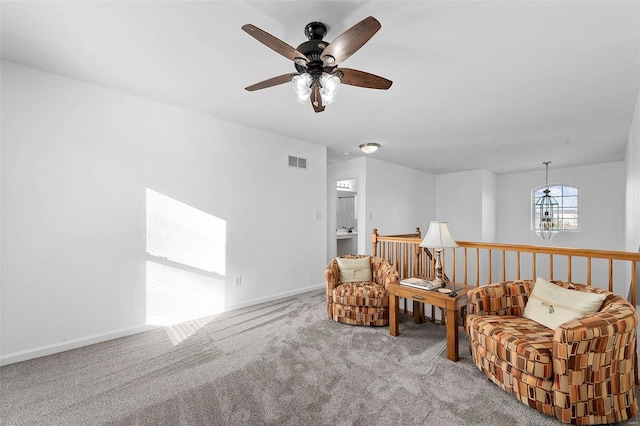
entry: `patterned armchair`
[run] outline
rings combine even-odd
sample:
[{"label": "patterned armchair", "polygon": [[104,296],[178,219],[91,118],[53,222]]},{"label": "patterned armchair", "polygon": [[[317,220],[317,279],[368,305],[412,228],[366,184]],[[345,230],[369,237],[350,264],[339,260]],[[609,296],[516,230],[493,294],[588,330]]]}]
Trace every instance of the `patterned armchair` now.
[{"label": "patterned armchair", "polygon": [[634,383],[636,363],[636,329],[638,317],[634,307],[624,299],[608,291],[579,284],[557,281],[550,281],[562,287],[574,290],[606,294],[599,311],[589,316],[563,323],[555,331],[522,316],[525,305],[533,288],[534,281],[509,281],[476,288],[468,292],[469,305],[466,326],[473,361],[486,376],[503,389],[525,404],[545,414],[555,416],[564,423],[583,424],[602,424],[624,421],[636,415],[638,410]]},{"label": "patterned armchair", "polygon": [[[329,318],[341,323],[353,325],[382,326],[389,324],[389,294],[387,290],[387,285],[400,279],[395,267],[383,258],[370,256],[372,282],[352,282],[344,283],[340,281],[340,271],[336,259],[332,260],[325,269],[327,312]],[[340,257],[346,259],[356,259],[366,257],[362,255],[346,255]]]}]

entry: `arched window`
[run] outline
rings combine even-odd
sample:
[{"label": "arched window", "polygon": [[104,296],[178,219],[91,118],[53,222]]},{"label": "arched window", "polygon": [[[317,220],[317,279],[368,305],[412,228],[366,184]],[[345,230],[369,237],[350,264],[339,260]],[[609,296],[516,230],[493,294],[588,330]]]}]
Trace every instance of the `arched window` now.
[{"label": "arched window", "polygon": [[[558,217],[554,219],[554,223],[557,219],[557,226],[560,231],[579,231],[579,188],[571,186],[559,184],[561,185],[549,185],[550,194],[558,203]],[[532,218],[531,225],[533,230],[539,218],[539,212],[536,208],[536,203],[540,198],[544,196],[545,185],[532,190]]]}]

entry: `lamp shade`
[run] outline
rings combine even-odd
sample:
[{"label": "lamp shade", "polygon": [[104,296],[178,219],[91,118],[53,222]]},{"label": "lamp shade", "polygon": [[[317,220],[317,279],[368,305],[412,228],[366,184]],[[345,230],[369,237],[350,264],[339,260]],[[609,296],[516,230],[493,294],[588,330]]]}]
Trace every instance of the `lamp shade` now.
[{"label": "lamp shade", "polygon": [[426,235],[422,242],[418,245],[421,247],[436,248],[454,248],[458,246],[451,236],[448,227],[447,222],[437,221],[431,221]]}]

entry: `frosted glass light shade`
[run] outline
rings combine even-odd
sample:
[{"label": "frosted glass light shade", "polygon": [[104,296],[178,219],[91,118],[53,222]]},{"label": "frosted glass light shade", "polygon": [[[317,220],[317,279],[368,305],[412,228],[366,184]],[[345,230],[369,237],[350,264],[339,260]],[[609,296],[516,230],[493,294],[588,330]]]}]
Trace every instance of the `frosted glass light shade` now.
[{"label": "frosted glass light shade", "polygon": [[376,143],[365,143],[358,146],[360,147],[361,151],[367,154],[373,153],[373,152],[377,151],[380,146],[380,144]]},{"label": "frosted glass light shade", "polygon": [[340,80],[338,76],[326,73],[322,73],[320,80],[320,92],[323,104],[323,105],[327,105],[333,102],[340,87]]},{"label": "frosted glass light shade", "polygon": [[311,75],[307,73],[303,73],[295,76],[292,79],[292,86],[297,100],[301,103],[305,105],[309,103],[313,79]]}]

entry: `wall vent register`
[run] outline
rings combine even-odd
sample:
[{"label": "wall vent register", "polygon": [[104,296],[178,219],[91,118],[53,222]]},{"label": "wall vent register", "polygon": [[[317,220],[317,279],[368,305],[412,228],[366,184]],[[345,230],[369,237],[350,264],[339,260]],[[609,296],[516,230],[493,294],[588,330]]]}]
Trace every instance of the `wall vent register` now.
[{"label": "wall vent register", "polygon": [[288,163],[289,167],[293,167],[297,168],[306,169],[307,167],[307,161],[306,159],[293,156],[288,156]]}]

